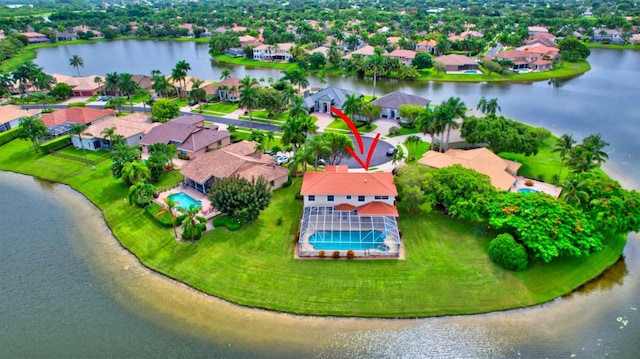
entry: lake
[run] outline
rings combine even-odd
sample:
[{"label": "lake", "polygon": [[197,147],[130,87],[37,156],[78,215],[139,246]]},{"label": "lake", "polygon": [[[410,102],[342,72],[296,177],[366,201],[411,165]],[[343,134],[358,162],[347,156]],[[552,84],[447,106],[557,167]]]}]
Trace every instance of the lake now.
[{"label": "lake", "polygon": [[[64,186],[0,171],[0,224],[3,234],[0,244],[0,319],[0,357],[166,357],[283,358],[320,357],[325,358],[526,357],[598,357],[635,358],[640,351],[640,316],[637,309],[640,303],[640,235],[631,234],[622,260],[600,278],[568,296],[531,308],[483,315],[406,320],[384,320],[304,317],[239,307],[205,295],[147,270],[116,243],[98,210],[77,193]],[[582,76],[553,86],[545,82],[527,85],[443,84],[382,82],[378,92],[396,89],[424,95],[437,101],[456,95],[473,105],[479,96],[498,97],[505,114],[538,125],[546,123],[557,133],[570,132],[580,136],[600,131],[612,145],[607,170],[624,183],[638,188],[638,111],[631,93],[637,94],[640,53],[593,51],[591,60],[594,70]],[[173,47],[173,57],[166,62],[170,68],[180,59],[186,59],[194,69],[192,75],[215,79],[221,68],[210,63],[204,47],[191,43],[132,41],[125,42],[147,46],[146,58],[158,59],[157,65],[146,69],[106,68],[110,58],[104,58],[105,69],[88,71],[101,52],[95,45],[120,46],[136,51],[136,46],[115,42],[40,50],[37,62],[49,72],[74,73],[67,63],[70,55],[78,53],[86,63],[82,74],[112,72],[150,73],[150,68],[161,68],[166,51]],[[346,88],[368,88],[366,79],[335,77],[329,83]],[[203,51],[201,63],[188,57],[190,47],[194,53]],[[241,71],[258,71],[233,68],[237,77]],[[113,52],[113,62],[123,55]]]}]

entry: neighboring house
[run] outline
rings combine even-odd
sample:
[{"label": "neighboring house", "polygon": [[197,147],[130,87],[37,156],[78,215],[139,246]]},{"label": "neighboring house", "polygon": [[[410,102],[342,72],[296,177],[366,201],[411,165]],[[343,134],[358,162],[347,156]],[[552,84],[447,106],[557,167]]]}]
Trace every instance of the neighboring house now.
[{"label": "neighboring house", "polygon": [[73,32],[60,32],[56,31],[55,34],[57,42],[71,41],[79,39],[77,33]]},{"label": "neighboring house", "polygon": [[640,33],[636,34],[633,34],[629,39],[629,43],[634,44],[640,42]]},{"label": "neighboring house", "polygon": [[529,52],[535,54],[540,58],[547,58],[555,61],[559,59],[560,50],[556,47],[547,46],[539,43],[530,44],[526,45],[516,48],[516,50]]},{"label": "neighboring house", "polygon": [[203,87],[208,98],[214,95],[218,97],[222,101],[226,101],[235,102],[239,101],[239,93],[240,79],[231,77],[216,84],[211,84],[207,86]]},{"label": "neighboring house", "polygon": [[244,52],[242,47],[236,47],[232,48],[224,49],[223,52],[224,54],[229,56],[232,57],[242,57],[244,56]]},{"label": "neighboring house", "polygon": [[239,46],[243,48],[246,46],[251,46],[255,48],[264,44],[258,40],[254,37],[249,35],[240,35],[242,36],[238,36],[239,42],[240,40],[241,46]]},{"label": "neighboring house", "polygon": [[171,121],[162,124],[150,130],[139,142],[142,146],[143,153],[148,153],[148,146],[157,143],[173,144],[177,147],[180,154],[193,159],[209,151],[230,144],[230,133],[225,130],[219,130],[217,125],[204,125],[204,116],[196,115],[183,115]]},{"label": "neighboring house", "polygon": [[328,54],[329,48],[325,46],[320,46],[316,48],[310,51],[309,50],[309,55],[313,54],[314,53],[320,53],[324,55],[326,59],[327,57],[328,59]]},{"label": "neighboring house", "polygon": [[16,105],[5,105],[0,107],[0,132],[7,131],[18,126],[21,119],[25,117],[37,116],[41,113],[41,109],[29,109],[25,110]]},{"label": "neighboring house", "polygon": [[206,193],[217,179],[226,178],[237,175],[250,181],[255,178],[262,176],[269,182],[272,189],[281,188],[288,178],[288,169],[277,165],[274,157],[262,154],[256,150],[257,143],[248,141],[241,141],[213,151],[205,153],[191,161],[181,169],[184,179],[184,184],[194,188],[200,192]]},{"label": "neighboring house", "polygon": [[382,110],[381,117],[385,117],[391,119],[401,119],[399,113],[399,107],[406,104],[423,106],[426,108],[431,101],[425,98],[396,91],[381,97],[371,102],[374,105],[380,106]]},{"label": "neighboring house", "polygon": [[544,34],[549,33],[549,32],[548,28],[541,26],[529,26],[528,29],[530,35],[533,36],[539,34]]},{"label": "neighboring house", "polygon": [[326,166],[325,172],[306,172],[303,179],[301,193],[304,203],[303,216],[300,224],[299,245],[298,251],[300,256],[315,256],[319,253],[310,240],[314,234],[319,235],[329,232],[356,232],[361,236],[360,242],[370,241],[377,236],[381,243],[377,247],[363,251],[356,251],[357,256],[377,255],[394,256],[399,256],[401,243],[397,223],[398,211],[395,205],[397,191],[392,174],[388,172],[349,172],[348,166]]},{"label": "neighboring house", "polygon": [[471,70],[478,70],[478,64],[472,59],[468,57],[463,55],[453,54],[446,55],[440,56],[434,59],[434,62],[440,62],[444,64],[446,72],[451,72]]},{"label": "neighboring house", "polygon": [[56,138],[68,134],[73,124],[76,123],[83,124],[89,126],[115,116],[115,111],[112,109],[101,109],[85,107],[71,107],[57,110],[53,112],[43,115],[41,119],[51,134],[50,138]]},{"label": "neighboring house", "polygon": [[412,64],[416,54],[416,52],[411,50],[395,50],[390,53],[385,55],[385,56],[398,58],[405,66],[412,66]]},{"label": "neighboring house", "polygon": [[97,38],[101,38],[104,37],[102,33],[102,32],[95,30],[85,25],[81,25],[83,26],[77,26],[73,27],[73,31],[78,32],[80,31],[85,33],[91,31],[95,36],[93,37]]},{"label": "neighboring house", "polygon": [[310,113],[313,112],[317,112],[330,113],[330,107],[332,106],[340,110],[342,110],[343,103],[346,101],[347,95],[355,94],[359,97],[363,97],[363,95],[355,92],[334,87],[329,87],[304,98],[304,102]]},{"label": "neighboring house", "polygon": [[[519,50],[510,50],[499,53],[495,55],[483,58],[485,60],[489,59],[508,60],[514,64],[511,68],[511,70],[516,71],[524,69],[530,69],[536,71],[544,71],[552,69],[553,61],[547,60],[544,54],[534,52]],[[559,52],[549,52],[552,57],[557,58]]]},{"label": "neighboring house", "polygon": [[140,113],[133,113],[123,117],[111,117],[87,127],[84,132],[82,138],[82,147],[80,143],[79,135],[71,135],[72,143],[75,147],[95,151],[103,149],[109,149],[111,146],[111,139],[107,138],[102,134],[105,129],[111,128],[115,128],[114,134],[122,136],[125,140],[125,143],[130,146],[137,146],[142,137],[146,134],[153,128],[160,125],[160,123],[152,123],[149,115]]},{"label": "neighboring house", "polygon": [[621,44],[625,43],[622,37],[622,32],[618,30],[610,29],[604,29],[600,28],[598,29],[594,29],[593,32],[592,41],[595,42],[604,43]]},{"label": "neighboring house", "polygon": [[375,47],[374,47],[370,45],[366,45],[344,56],[343,55],[343,59],[350,59],[354,55],[371,56],[375,54]]},{"label": "neighboring house", "polygon": [[461,33],[460,36],[464,39],[483,38],[484,36],[484,34],[478,31],[473,30],[469,30]]},{"label": "neighboring house", "polygon": [[433,40],[424,40],[416,44],[416,52],[428,52],[432,54],[435,54],[435,50],[437,45],[437,41]]},{"label": "neighboring house", "polygon": [[556,36],[552,34],[548,33],[540,33],[542,34],[537,34],[525,40],[526,45],[540,44],[551,47],[556,47],[557,45],[556,41]]},{"label": "neighboring house", "polygon": [[258,46],[253,49],[253,58],[257,60],[264,61],[283,61],[285,62],[290,61],[294,56],[289,52],[291,48],[295,47],[295,43],[281,43],[273,45],[262,45]]},{"label": "neighboring house", "polygon": [[516,182],[517,173],[522,164],[520,163],[507,160],[501,158],[486,148],[480,148],[469,150],[451,149],[444,153],[429,150],[425,153],[418,163],[435,168],[443,168],[458,164],[466,168],[472,169],[480,173],[486,174],[490,177],[492,185],[498,189],[509,190]]},{"label": "neighboring house", "polygon": [[[71,87],[73,92],[73,97],[90,97],[95,95],[99,93],[104,87],[105,77],[93,75],[89,76],[69,76],[61,74],[51,74],[55,79],[57,83],[65,83]],[[103,80],[100,84],[93,81],[96,77],[99,77]]]},{"label": "neighboring house", "polygon": [[25,35],[28,39],[28,43],[31,44],[49,43],[50,39],[45,35],[40,33],[34,32],[25,32],[20,34]]},{"label": "neighboring house", "polygon": [[138,87],[151,91],[153,83],[153,79],[149,76],[145,75],[132,75],[132,79],[138,86]]}]

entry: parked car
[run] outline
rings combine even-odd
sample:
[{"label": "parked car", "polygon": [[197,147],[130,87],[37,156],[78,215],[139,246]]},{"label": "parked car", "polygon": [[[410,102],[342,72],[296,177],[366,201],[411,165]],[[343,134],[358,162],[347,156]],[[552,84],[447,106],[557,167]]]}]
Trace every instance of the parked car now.
[{"label": "parked car", "polygon": [[326,165],[326,161],[322,158],[318,158],[317,164],[321,166],[325,166]]},{"label": "parked car", "polygon": [[198,101],[196,100],[192,100],[188,103],[190,107],[191,106],[194,106],[198,104]]},{"label": "parked car", "polygon": [[392,156],[396,154],[398,150],[396,149],[398,148],[393,147],[391,148],[390,148],[386,151],[386,155],[391,157]]},{"label": "parked car", "polygon": [[279,166],[280,165],[284,164],[288,162],[290,158],[288,156],[284,155],[280,155],[276,157],[276,162]]},{"label": "parked car", "polygon": [[111,96],[100,96],[95,100],[100,101],[109,101],[111,98]]}]

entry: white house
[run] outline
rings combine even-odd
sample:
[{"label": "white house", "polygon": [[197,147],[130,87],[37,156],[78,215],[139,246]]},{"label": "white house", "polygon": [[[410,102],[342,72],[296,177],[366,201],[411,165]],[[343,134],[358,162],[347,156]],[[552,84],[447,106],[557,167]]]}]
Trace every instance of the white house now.
[{"label": "white house", "polygon": [[262,45],[258,46],[253,49],[253,58],[260,61],[289,61],[294,57],[290,52],[291,48],[295,47],[295,43],[280,43],[273,45]]}]

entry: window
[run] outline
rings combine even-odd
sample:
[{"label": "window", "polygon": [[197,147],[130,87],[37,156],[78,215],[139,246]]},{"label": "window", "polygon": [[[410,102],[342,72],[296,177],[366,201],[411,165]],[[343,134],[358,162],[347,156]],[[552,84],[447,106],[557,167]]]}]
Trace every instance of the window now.
[{"label": "window", "polygon": [[218,140],[217,143],[218,146],[221,146],[222,144],[222,140]]},{"label": "window", "polygon": [[348,200],[349,200],[353,197],[351,195],[347,195],[346,198]]},{"label": "window", "polygon": [[335,200],[334,195],[329,195],[328,194],[327,199],[329,202],[333,202]]},{"label": "window", "polygon": [[375,200],[388,200],[389,198],[389,196],[374,196]]},{"label": "window", "polygon": [[365,200],[365,196],[358,196],[358,201],[360,202],[364,202]]},{"label": "window", "polygon": [[315,195],[309,195],[308,197],[308,201],[315,201]]}]

